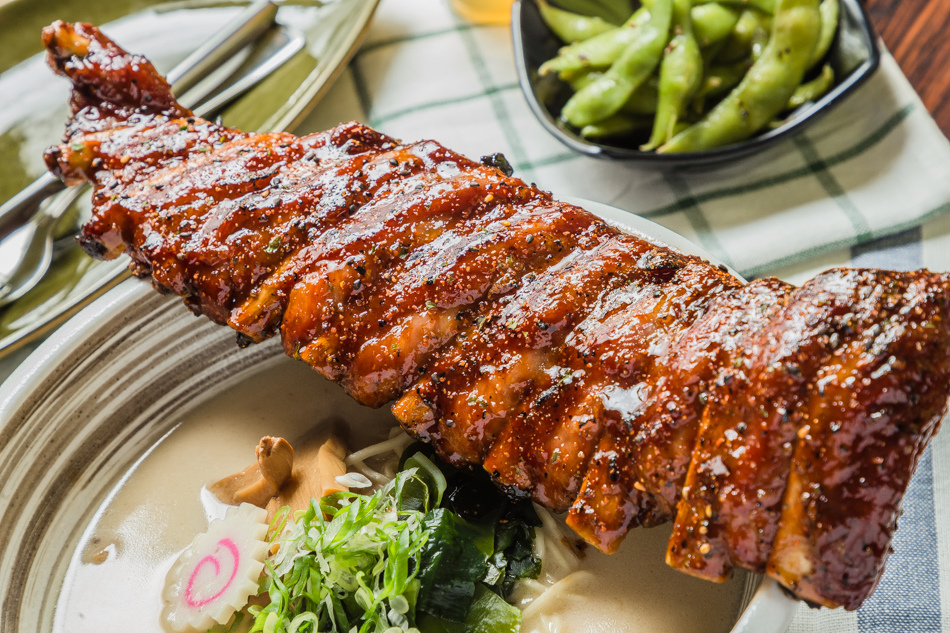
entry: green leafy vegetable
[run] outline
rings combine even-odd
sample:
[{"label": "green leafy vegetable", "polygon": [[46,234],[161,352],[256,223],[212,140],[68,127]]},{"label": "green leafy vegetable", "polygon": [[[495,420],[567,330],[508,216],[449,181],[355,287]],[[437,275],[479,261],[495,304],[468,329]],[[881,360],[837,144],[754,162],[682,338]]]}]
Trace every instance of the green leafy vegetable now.
[{"label": "green leafy vegetable", "polygon": [[440,507],[450,510],[471,530],[469,536],[486,555],[487,567],[482,582],[501,597],[506,598],[510,595],[516,581],[525,578],[536,578],[540,572],[541,562],[533,553],[534,528],[541,523],[529,501],[514,502],[500,492],[484,471],[461,470],[439,461],[434,461],[434,451],[431,446],[420,442],[408,447],[401,458],[401,469],[419,465],[416,460],[430,456],[426,461],[439,469],[445,482],[445,490]]},{"label": "green leafy vegetable", "polygon": [[417,453],[405,460],[402,469],[415,469],[416,473],[414,477],[404,479],[404,483],[397,490],[400,507],[425,512],[436,508],[440,506],[447,484],[445,477],[436,465],[422,453]]},{"label": "green leafy vegetable", "polygon": [[520,627],[521,613],[517,608],[509,604],[483,586],[476,586],[475,596],[465,622],[460,624],[440,619],[424,614],[419,619],[418,627],[421,633],[517,633]]},{"label": "green leafy vegetable", "polygon": [[485,552],[477,546],[476,539],[483,535],[447,510],[439,508],[427,515],[424,524],[430,535],[422,550],[422,565],[419,609],[443,619],[460,623],[464,623],[475,594],[476,583],[486,576],[488,565],[487,559],[493,552]]},{"label": "green leafy vegetable", "polygon": [[497,581],[489,584],[494,585],[502,597],[507,598],[511,593],[517,580],[525,578],[537,578],[541,569],[541,560],[534,555],[533,550],[534,532],[532,527],[524,521],[516,518],[511,518],[507,520],[500,521],[495,536],[495,553],[492,560],[492,565],[499,570]]}]

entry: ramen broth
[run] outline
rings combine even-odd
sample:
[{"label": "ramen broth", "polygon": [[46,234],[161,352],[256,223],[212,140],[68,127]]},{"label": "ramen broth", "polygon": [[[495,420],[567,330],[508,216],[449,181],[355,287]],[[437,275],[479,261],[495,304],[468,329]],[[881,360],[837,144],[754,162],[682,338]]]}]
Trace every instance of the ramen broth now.
[{"label": "ramen broth", "polygon": [[[102,503],[72,558],[57,605],[54,630],[75,633],[121,630],[161,633],[162,594],[166,574],[181,551],[216,518],[223,517],[226,508],[203,487],[254,462],[254,448],[263,435],[283,436],[293,442],[315,431],[328,430],[349,420],[347,442],[352,450],[386,438],[394,421],[387,409],[366,409],[341,394],[339,387],[321,379],[307,366],[286,359],[272,363],[181,416],[180,423],[135,464]],[[648,632],[655,633],[728,632],[737,616],[744,583],[741,575],[722,585],[697,580],[667,568],[663,562],[669,527],[633,531],[615,556],[606,556],[587,547],[584,557],[566,567],[546,554],[541,581],[567,577],[546,591],[533,607],[527,604],[534,593],[524,590],[519,594],[525,611],[523,633]]]}]

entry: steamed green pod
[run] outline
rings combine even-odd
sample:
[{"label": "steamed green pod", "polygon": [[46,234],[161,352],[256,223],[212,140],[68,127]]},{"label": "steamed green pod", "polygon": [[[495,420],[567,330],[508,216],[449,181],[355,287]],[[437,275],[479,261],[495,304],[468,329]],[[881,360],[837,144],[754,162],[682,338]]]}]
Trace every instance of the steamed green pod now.
[{"label": "steamed green pod", "polygon": [[818,0],[780,0],[776,11],[772,36],[761,58],[754,64],[738,87],[700,121],[676,136],[657,150],[661,153],[701,151],[730,144],[746,139],[765,126],[783,110],[804,76],[818,39],[820,20]]},{"label": "steamed green pod", "polygon": [[594,17],[576,14],[553,6],[544,0],[538,0],[538,7],[542,18],[551,30],[564,42],[568,44],[586,40],[600,34],[617,28],[615,25],[599,17]]},{"label": "steamed green pod", "polygon": [[717,60],[721,51],[725,44],[724,39],[707,46],[701,46],[701,54],[703,59],[704,71],[704,75],[708,70],[709,68],[717,64]]},{"label": "steamed green pod", "polygon": [[722,48],[718,52],[715,62],[723,64],[731,64],[752,56],[754,43],[768,39],[772,26],[770,16],[753,9],[748,9],[741,13],[732,32],[723,42]]},{"label": "steamed green pod", "polygon": [[834,80],[834,72],[831,66],[827,64],[822,68],[821,74],[813,80],[803,83],[798,87],[790,98],[786,106],[785,110],[793,110],[807,103],[816,101],[826,94],[833,84]]},{"label": "steamed green pod", "polygon": [[581,129],[580,134],[584,139],[595,140],[629,137],[634,134],[652,129],[653,123],[653,117],[648,115],[641,115],[618,113],[602,121],[585,126]]},{"label": "steamed green pod", "polygon": [[[825,65],[820,75],[814,79],[799,86],[790,98],[784,110],[790,112],[810,102],[816,101],[826,94],[833,84],[834,80],[834,72],[830,65]],[[774,118],[768,125],[768,129],[776,129],[784,125],[794,117],[794,113],[786,118]]]},{"label": "steamed green pod", "polygon": [[[658,98],[658,88],[659,78],[655,74],[637,88],[621,108],[619,112],[623,114],[634,115],[651,115],[656,114]],[[593,83],[603,77],[604,71],[592,70],[582,75],[578,75],[567,81],[572,88],[576,92]]]},{"label": "steamed green pod", "polygon": [[572,44],[561,49],[557,56],[540,65],[539,72],[541,76],[554,72],[574,71],[589,68],[607,68],[619,58],[630,43],[638,38],[641,28],[650,18],[649,12],[641,7],[622,25],[583,41]]},{"label": "steamed green pod", "polygon": [[721,40],[705,47],[701,46],[700,50],[703,62],[703,73],[700,84],[694,97],[692,103],[692,110],[695,118],[701,117],[705,110],[705,102],[704,89],[707,85],[707,78],[712,68],[716,65],[714,61],[717,57],[725,42]]},{"label": "steamed green pod", "polygon": [[757,60],[762,56],[770,38],[771,32],[767,28],[771,26],[770,22],[766,22],[766,28],[761,28],[755,30],[752,35],[751,44],[751,56],[753,61]]},{"label": "steamed green pod", "polygon": [[813,52],[809,67],[812,68],[822,61],[827,54],[834,39],[838,26],[840,9],[839,0],[822,0],[819,9],[821,20],[821,27],[818,42]]},{"label": "steamed green pod", "polygon": [[676,125],[680,121],[692,96],[696,91],[702,80],[703,61],[699,46],[693,33],[690,10],[690,0],[674,0],[673,11],[673,36],[665,51],[660,67],[657,111],[651,136],[647,144],[641,146],[641,150],[652,150],[671,139]]},{"label": "steamed green pod", "polygon": [[705,71],[701,84],[694,97],[694,110],[698,113],[703,113],[705,100],[709,98],[714,98],[730,91],[740,83],[752,65],[751,61],[745,60],[731,65],[712,65]]},{"label": "steamed green pod", "polygon": [[732,8],[724,6],[716,2],[709,3],[693,6],[690,13],[694,35],[699,45],[705,48],[724,40],[731,34],[739,19],[739,12]]},{"label": "steamed green pod", "polygon": [[757,10],[771,15],[775,13],[777,4],[777,0],[694,0],[694,4],[699,5],[711,2],[719,2],[723,4],[740,8],[753,8]]},{"label": "steamed green pod", "polygon": [[561,117],[575,127],[580,128],[604,119],[619,111],[638,87],[644,83],[657,67],[669,38],[669,34],[672,17],[672,0],[655,0],[649,19],[639,30],[638,36],[626,48],[620,57],[602,77],[571,97],[562,110]]},{"label": "steamed green pod", "polygon": [[634,11],[633,6],[629,0],[557,0],[558,6],[568,11],[582,15],[599,17],[615,25],[621,24]]},{"label": "steamed green pod", "polygon": [[604,71],[599,70],[589,69],[583,72],[560,73],[561,80],[569,84],[574,92],[581,90],[588,85],[596,81],[603,76]]},{"label": "steamed green pod", "polygon": [[655,115],[658,104],[658,89],[659,79],[655,74],[636,89],[627,101],[621,108],[619,113],[629,115]]}]

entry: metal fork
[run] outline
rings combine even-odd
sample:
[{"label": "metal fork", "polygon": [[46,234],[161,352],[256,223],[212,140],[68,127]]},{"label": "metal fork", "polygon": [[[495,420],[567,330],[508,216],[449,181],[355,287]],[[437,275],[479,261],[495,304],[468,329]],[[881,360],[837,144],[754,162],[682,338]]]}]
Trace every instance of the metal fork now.
[{"label": "metal fork", "polygon": [[[212,115],[262,80],[304,47],[305,39],[302,34],[274,25],[277,8],[270,0],[265,0],[252,5],[208,42],[174,68],[167,76],[176,94],[184,94],[183,105],[189,107],[198,100],[203,100],[194,110],[195,114],[204,118]],[[52,233],[57,221],[87,187],[79,186],[61,194],[37,212],[46,197],[64,188],[60,180],[46,174],[0,208],[0,241],[6,254],[17,253],[7,259],[17,263],[6,270],[0,268],[0,306],[7,304],[26,293],[42,279],[52,260],[53,246]],[[200,90],[191,90],[201,82],[204,76],[248,44],[259,40],[257,49],[234,74],[238,79],[217,92],[221,85],[199,85]]]}]

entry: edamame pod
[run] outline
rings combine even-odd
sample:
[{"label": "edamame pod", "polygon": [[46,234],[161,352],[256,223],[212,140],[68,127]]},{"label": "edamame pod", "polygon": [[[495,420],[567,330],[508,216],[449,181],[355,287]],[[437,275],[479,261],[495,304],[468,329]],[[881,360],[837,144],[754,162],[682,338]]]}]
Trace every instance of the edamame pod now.
[{"label": "edamame pod", "polygon": [[558,73],[558,78],[569,84],[584,77],[590,73],[595,71],[590,68],[584,68],[580,69],[563,71]]},{"label": "edamame pod", "polygon": [[710,2],[716,2],[741,8],[747,8],[751,7],[768,14],[774,14],[776,9],[777,0],[694,0],[694,4],[698,5]]},{"label": "edamame pod", "polygon": [[730,35],[739,19],[739,12],[732,8],[726,7],[716,2],[711,2],[691,7],[691,17],[694,35],[700,47],[707,47],[723,40]]},{"label": "edamame pod", "polygon": [[640,29],[637,38],[627,46],[623,53],[603,76],[572,96],[562,109],[561,117],[572,125],[579,128],[605,119],[618,111],[636,90],[650,75],[658,65],[668,40],[672,15],[672,0],[655,0],[649,19]]},{"label": "edamame pod", "polygon": [[[631,13],[633,9],[629,0],[571,0],[569,4],[570,10],[576,13],[584,15],[601,17],[615,25],[621,24]],[[558,2],[563,6],[568,6],[568,2]]]},{"label": "edamame pod", "polygon": [[783,109],[803,78],[817,42],[820,25],[819,0],[779,0],[775,16],[772,36],[761,58],[754,64],[738,87],[701,120],[660,147],[658,153],[701,151],[744,140],[765,126]]},{"label": "edamame pod", "polygon": [[607,68],[619,58],[627,46],[638,38],[642,26],[650,19],[650,14],[644,7],[635,11],[623,25],[586,40],[572,44],[561,49],[558,56],[541,65],[539,72],[541,76],[554,72],[572,71],[588,68]]},{"label": "edamame pod", "polygon": [[716,61],[719,56],[719,52],[723,49],[724,41],[720,41],[706,47],[701,47],[701,52],[704,64],[704,68],[708,68],[716,64]]},{"label": "edamame pod", "polygon": [[809,102],[817,101],[820,98],[830,89],[834,81],[834,72],[831,66],[827,64],[823,67],[821,74],[813,80],[802,84],[798,87],[790,98],[785,108],[787,110],[793,110]]},{"label": "edamame pod", "polygon": [[726,93],[738,85],[751,67],[751,61],[744,61],[729,65],[711,65],[704,74],[702,83],[695,96],[694,101],[697,105],[695,110],[701,113],[703,109],[703,101],[710,97],[715,97]]},{"label": "edamame pod", "polygon": [[657,111],[651,136],[647,144],[641,146],[641,150],[651,150],[671,139],[676,125],[681,119],[690,99],[700,85],[702,79],[703,61],[698,44],[693,34],[690,9],[691,5],[690,0],[674,0],[673,11],[673,36],[665,51],[660,67],[658,99]]},{"label": "edamame pod", "polygon": [[753,42],[763,39],[767,40],[771,31],[771,17],[753,9],[742,11],[732,33],[725,40],[716,59],[717,63],[730,64],[752,56]]},{"label": "edamame pod", "polygon": [[570,85],[574,92],[581,90],[603,76],[604,72],[596,70],[588,70],[584,72],[569,73],[571,74],[562,73],[561,79]]},{"label": "edamame pod", "polygon": [[[621,112],[628,114],[654,114],[657,108],[658,94],[658,78],[654,75],[641,85],[621,108]],[[561,76],[562,80],[569,84],[574,92],[581,90],[588,85],[604,76],[604,71],[592,70],[574,73],[568,76]]]},{"label": "edamame pod", "polygon": [[821,24],[819,38],[810,62],[809,68],[815,67],[826,55],[834,39],[838,27],[840,8],[838,0],[822,0],[819,9],[821,20]]},{"label": "edamame pod", "polygon": [[[765,28],[758,28],[753,32],[751,42],[751,56],[754,61],[759,59],[763,53],[765,48],[767,45],[770,38],[770,31]],[[764,27],[769,23],[765,23]]]},{"label": "edamame pod", "polygon": [[553,6],[544,0],[538,0],[538,8],[542,18],[551,30],[564,42],[568,44],[585,40],[618,27],[598,17],[591,17],[569,12]]},{"label": "edamame pod", "polygon": [[655,115],[658,103],[658,85],[659,79],[654,75],[636,89],[628,100],[621,108],[620,113],[631,115]]},{"label": "edamame pod", "polygon": [[585,126],[580,133],[583,138],[594,140],[600,139],[625,137],[652,128],[652,116],[629,115],[618,113],[600,122]]}]

